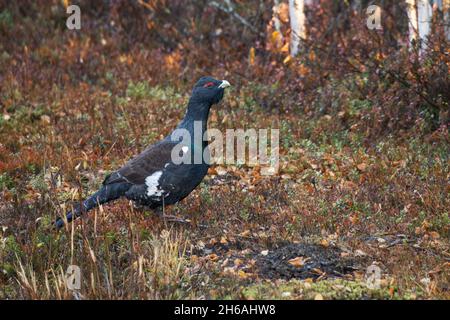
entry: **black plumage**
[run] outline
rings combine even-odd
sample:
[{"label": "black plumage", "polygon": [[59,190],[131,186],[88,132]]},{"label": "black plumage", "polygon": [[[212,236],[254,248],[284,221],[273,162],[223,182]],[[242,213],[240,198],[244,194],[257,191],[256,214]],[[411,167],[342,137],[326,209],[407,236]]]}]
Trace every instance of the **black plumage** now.
[{"label": "black plumage", "polygon": [[[194,159],[195,152],[201,152],[201,155],[208,154],[207,145],[200,137],[200,141],[194,138],[194,131],[201,130],[195,134],[202,134],[206,131],[209,112],[212,105],[219,102],[223,97],[225,88],[229,86],[228,82],[224,80],[220,81],[210,77],[202,77],[195,85],[187,107],[186,115],[175,130],[189,134],[191,138],[186,144],[179,141],[173,141],[173,134],[169,135],[161,141],[148,147],[141,153],[129,161],[122,167],[105,178],[101,188],[95,193],[83,201],[81,205],[76,206],[73,211],[66,214],[66,221],[71,221],[97,206],[122,197],[132,200],[138,205],[154,209],[164,205],[174,204],[184,198],[202,181],[208,170],[209,164],[203,156],[199,159]],[[189,161],[182,163],[174,162],[172,152],[181,146],[180,157],[185,153]],[[56,227],[61,228],[65,222],[61,217],[56,220]]]}]

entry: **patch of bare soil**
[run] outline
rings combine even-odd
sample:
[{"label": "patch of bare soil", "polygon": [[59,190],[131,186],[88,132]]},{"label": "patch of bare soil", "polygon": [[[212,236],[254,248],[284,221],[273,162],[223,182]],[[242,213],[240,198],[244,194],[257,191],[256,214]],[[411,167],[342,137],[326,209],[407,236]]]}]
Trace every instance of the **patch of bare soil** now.
[{"label": "patch of bare soil", "polygon": [[[319,244],[311,243],[307,241],[298,243],[286,242],[274,244],[266,248],[250,241],[236,241],[236,242],[224,244],[218,243],[211,245],[209,244],[200,249],[194,250],[193,254],[205,257],[212,254],[217,256],[218,261],[225,267],[232,267],[249,271],[256,275],[260,278],[273,280],[278,279],[308,279],[353,277],[355,271],[365,270],[367,263],[364,257],[356,256],[345,251],[336,246],[331,245],[326,247]],[[237,259],[242,262],[237,268],[234,263]],[[246,268],[249,264],[253,265],[250,269]]]},{"label": "patch of bare soil", "polygon": [[317,244],[299,243],[290,243],[275,248],[269,251],[267,255],[258,255],[259,276],[264,278],[275,279],[291,279],[295,278],[300,279],[326,277],[344,277],[346,274],[350,275],[355,271],[361,269],[361,262],[353,257],[343,257],[342,252],[338,247],[325,247]]}]

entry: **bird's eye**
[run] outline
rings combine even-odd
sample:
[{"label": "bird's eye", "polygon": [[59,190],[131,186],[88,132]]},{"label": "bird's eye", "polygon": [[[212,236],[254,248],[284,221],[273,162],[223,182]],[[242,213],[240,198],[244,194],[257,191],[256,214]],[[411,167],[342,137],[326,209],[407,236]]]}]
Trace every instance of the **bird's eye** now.
[{"label": "bird's eye", "polygon": [[215,85],[214,82],[209,82],[207,83],[202,87],[207,88],[214,86]]}]

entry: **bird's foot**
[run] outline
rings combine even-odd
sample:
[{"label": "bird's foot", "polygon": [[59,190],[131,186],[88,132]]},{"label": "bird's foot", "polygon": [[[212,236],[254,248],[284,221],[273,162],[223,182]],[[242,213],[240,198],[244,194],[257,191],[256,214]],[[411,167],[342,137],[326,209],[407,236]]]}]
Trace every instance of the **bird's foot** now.
[{"label": "bird's foot", "polygon": [[[157,215],[166,222],[174,222],[186,224],[191,224],[192,220],[188,219],[184,219],[173,215],[168,215],[161,213],[163,212],[158,212]],[[202,228],[206,228],[207,226],[203,224],[198,224],[198,226]]]},{"label": "bird's foot", "polygon": [[167,215],[161,214],[160,217],[166,221],[171,222],[188,223],[192,222],[190,221],[192,220],[186,219],[185,219],[175,216],[171,215]]}]

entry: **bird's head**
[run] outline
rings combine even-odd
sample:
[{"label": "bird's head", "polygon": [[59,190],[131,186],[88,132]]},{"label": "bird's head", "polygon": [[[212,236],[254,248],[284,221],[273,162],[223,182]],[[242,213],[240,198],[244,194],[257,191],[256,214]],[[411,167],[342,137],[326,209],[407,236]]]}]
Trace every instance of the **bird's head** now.
[{"label": "bird's head", "polygon": [[192,99],[198,102],[205,102],[209,104],[214,104],[220,102],[223,97],[224,93],[224,89],[230,86],[229,82],[225,80],[217,80],[211,77],[201,77],[197,82],[194,87],[192,94]]}]

